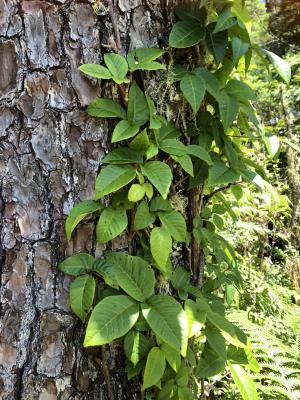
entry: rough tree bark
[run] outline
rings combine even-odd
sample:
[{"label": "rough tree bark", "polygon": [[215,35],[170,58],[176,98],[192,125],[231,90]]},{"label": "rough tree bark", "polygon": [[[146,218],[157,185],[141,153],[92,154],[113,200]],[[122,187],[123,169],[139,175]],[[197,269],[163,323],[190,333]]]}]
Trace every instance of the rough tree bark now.
[{"label": "rough tree bark", "polygon": [[[123,360],[118,347],[108,346],[103,353],[99,348],[88,350],[82,348],[83,330],[77,319],[71,314],[68,303],[69,278],[57,271],[57,264],[66,256],[79,251],[94,251],[99,255],[103,249],[96,245],[92,223],[86,223],[75,234],[72,242],[66,242],[63,219],[76,201],[92,197],[94,181],[99,165],[98,161],[105,151],[109,127],[106,121],[87,118],[84,109],[91,99],[104,92],[111,93],[111,86],[88,79],[78,72],[77,68],[81,63],[102,61],[102,55],[115,41],[108,8],[103,1],[75,1],[61,0],[41,1],[0,0],[0,218],[1,301],[0,370],[0,396],[1,400],[108,399],[134,399],[140,397],[134,383],[128,384],[122,369]],[[124,53],[134,47],[165,45],[168,30],[168,1],[150,0],[118,0],[115,5],[117,21]],[[107,388],[110,375],[111,391]],[[98,15],[92,8],[98,8]]]}]

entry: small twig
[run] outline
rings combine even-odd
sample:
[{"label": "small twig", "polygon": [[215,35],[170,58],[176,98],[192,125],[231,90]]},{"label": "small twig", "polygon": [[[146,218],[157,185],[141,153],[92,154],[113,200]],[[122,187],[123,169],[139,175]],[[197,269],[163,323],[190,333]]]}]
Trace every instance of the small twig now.
[{"label": "small twig", "polygon": [[219,192],[224,191],[230,188],[231,186],[239,184],[243,182],[242,180],[234,182],[228,184],[225,186],[219,188],[215,190],[204,198],[204,204],[207,204],[210,199]]},{"label": "small twig", "polygon": [[115,18],[115,14],[113,2],[112,0],[107,0],[109,6],[111,21],[113,26],[115,38],[116,45],[118,52],[120,52],[122,48],[118,26]]}]

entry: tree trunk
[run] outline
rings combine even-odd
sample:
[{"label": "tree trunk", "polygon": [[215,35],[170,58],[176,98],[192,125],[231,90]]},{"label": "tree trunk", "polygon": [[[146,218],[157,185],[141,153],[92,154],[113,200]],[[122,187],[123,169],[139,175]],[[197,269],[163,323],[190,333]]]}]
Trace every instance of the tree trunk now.
[{"label": "tree trunk", "polygon": [[[139,399],[137,384],[127,382],[123,367],[123,357],[117,345],[107,346],[102,352],[100,348],[86,349],[82,347],[84,328],[70,311],[68,300],[69,277],[57,271],[58,262],[77,251],[92,251],[99,255],[104,249],[95,243],[92,222],[84,224],[74,235],[72,241],[68,243],[64,231],[64,220],[69,210],[77,201],[93,197],[94,180],[99,166],[98,160],[104,153],[110,128],[105,120],[88,118],[84,110],[90,100],[104,93],[111,95],[112,85],[92,80],[82,75],[76,68],[82,63],[100,63],[105,52],[115,44],[115,35],[106,1],[94,1],[94,6],[88,1],[55,0],[51,1],[0,0],[0,179],[0,223],[1,241],[0,245],[2,322],[0,341],[0,396],[1,400],[108,399]],[[114,15],[119,29],[123,54],[131,48],[147,46],[157,47],[166,44],[168,16],[167,1],[151,0],[117,0]],[[114,246],[123,245],[120,241]]]}]

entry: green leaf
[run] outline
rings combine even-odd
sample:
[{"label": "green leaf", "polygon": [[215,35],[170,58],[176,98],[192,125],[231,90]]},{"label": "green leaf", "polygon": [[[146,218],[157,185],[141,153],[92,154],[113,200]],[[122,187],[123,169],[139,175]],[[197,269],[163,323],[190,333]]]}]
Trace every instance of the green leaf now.
[{"label": "green leaf", "polygon": [[154,186],[159,192],[164,199],[168,198],[167,197],[172,180],[172,173],[170,167],[166,164],[162,162],[158,161],[150,161],[146,163],[141,167],[142,172]]},{"label": "green leaf", "polygon": [[126,113],[122,106],[116,102],[110,99],[105,99],[99,98],[92,101],[87,108],[87,112],[90,116],[97,117],[105,118],[112,117],[117,117],[122,119],[126,119]]},{"label": "green leaf", "polygon": [[112,207],[106,207],[103,211],[98,222],[96,227],[96,231],[97,241],[100,243],[106,243],[121,234],[126,228],[128,223],[127,214],[125,209],[116,209]]},{"label": "green leaf", "polygon": [[129,146],[134,150],[141,153],[141,154],[146,155],[147,153],[148,148],[150,147],[150,143],[148,135],[146,129],[145,129],[135,137],[132,141]]},{"label": "green leaf", "polygon": [[186,238],[186,223],[184,218],[181,214],[180,212],[173,210],[169,212],[160,212],[159,215],[160,220],[162,224],[169,233],[176,241],[180,242],[184,242]]},{"label": "green leaf", "polygon": [[137,82],[132,82],[129,92],[128,99],[128,107],[127,114],[129,123],[135,124],[140,126],[144,124],[148,121],[149,117],[149,111],[148,106],[145,95],[136,83]]},{"label": "green leaf", "polygon": [[289,84],[291,79],[291,68],[289,63],[278,56],[272,52],[268,51],[269,50],[262,49],[263,51],[267,56],[277,72],[282,78],[285,82],[287,84]]},{"label": "green leaf", "polygon": [[141,307],[143,315],[153,331],[160,338],[166,343],[177,351],[178,351],[185,357],[186,355],[188,338],[187,335],[187,323],[186,316],[179,302],[176,301],[173,297],[166,295],[155,295],[148,300],[147,304],[142,304]]},{"label": "green leaf", "polygon": [[194,400],[194,396],[190,389],[186,387],[178,387],[178,400]]},{"label": "green leaf", "polygon": [[172,285],[175,289],[179,291],[179,290],[184,291],[188,289],[190,282],[190,272],[188,271],[183,267],[178,266],[172,273],[171,281]]},{"label": "green leaf", "polygon": [[155,219],[155,215],[151,213],[149,213],[149,208],[148,204],[144,201],[142,202],[141,202],[137,208],[134,221],[134,229],[136,230],[140,230],[145,228],[154,223]]},{"label": "green leaf", "polygon": [[225,163],[223,161],[219,160],[220,161],[215,161],[211,167],[209,168],[209,172],[208,179],[207,183],[209,187],[218,186],[234,182],[238,180],[239,178],[239,174],[232,169],[227,167]]},{"label": "green leaf", "polygon": [[171,47],[178,48],[185,48],[193,46],[198,43],[205,38],[205,29],[197,22],[195,22],[188,20],[184,21],[181,21],[174,24],[171,31],[169,38],[169,43]]},{"label": "green leaf", "polygon": [[153,188],[152,184],[148,183],[144,183],[143,186],[145,190],[146,196],[151,200],[153,196],[154,191]]},{"label": "green leaf", "polygon": [[86,216],[102,209],[103,209],[104,205],[92,200],[87,200],[79,203],[74,206],[71,210],[66,220],[65,224],[65,228],[67,239],[70,240],[73,231],[76,227]]},{"label": "green leaf", "polygon": [[180,368],[181,364],[181,359],[180,352],[174,350],[174,348],[170,346],[166,343],[162,343],[161,348],[161,349],[163,352],[167,361],[173,370],[177,373]]},{"label": "green leaf", "polygon": [[141,154],[127,147],[120,147],[120,148],[112,150],[110,153],[101,160],[101,163],[106,164],[129,164],[127,163],[135,164],[139,164],[143,162],[143,158]]},{"label": "green leaf", "polygon": [[204,24],[207,16],[207,13],[205,7],[199,7],[199,2],[191,2],[190,4],[186,4],[180,5],[175,8],[175,12],[180,19],[186,21],[190,20],[191,21],[195,23],[202,24]]},{"label": "green leaf", "polygon": [[77,276],[85,274],[91,271],[94,260],[94,257],[86,253],[79,253],[69,257],[62,262],[58,265],[59,270],[69,275],[73,276]]},{"label": "green leaf", "polygon": [[233,26],[237,23],[236,18],[232,15],[230,7],[226,7],[219,16],[215,27],[213,31],[214,35],[215,34],[222,31],[227,30]]},{"label": "green leaf", "polygon": [[134,136],[138,133],[140,127],[136,124],[131,124],[126,120],[121,120],[115,127],[112,136],[111,142],[114,143],[130,138]]},{"label": "green leaf", "polygon": [[216,23],[212,23],[207,26],[206,31],[206,38],[205,40],[208,51],[212,54],[216,62],[219,63],[222,61],[225,56],[227,48],[228,40],[228,35],[227,30],[216,33],[213,33],[214,30],[216,26]]},{"label": "green leaf", "polygon": [[162,124],[160,119],[157,115],[156,116],[157,112],[155,105],[153,101],[150,97],[146,95],[146,99],[148,104],[150,119],[150,129],[158,129],[160,128]]},{"label": "green leaf", "polygon": [[160,149],[164,151],[165,153],[177,156],[182,156],[187,154],[187,149],[185,145],[183,143],[176,139],[165,139],[161,141],[160,141],[159,145]]},{"label": "green leaf", "polygon": [[[140,69],[157,69],[166,68],[162,64],[155,62],[154,64],[153,61],[164,54],[166,50],[154,48],[138,48],[129,52],[127,59],[130,71],[134,71]],[[156,68],[153,67],[156,66]]]},{"label": "green leaf", "polygon": [[163,375],[166,367],[166,362],[164,354],[159,347],[153,347],[150,351],[148,355],[146,364],[143,376],[143,382],[142,391],[150,387],[155,385],[159,382]]},{"label": "green leaf", "polygon": [[173,209],[169,201],[162,198],[163,197],[157,196],[151,201],[150,206],[150,211],[156,212],[157,211],[172,211]]},{"label": "green leaf", "polygon": [[230,95],[235,97],[240,101],[248,101],[246,100],[256,101],[257,98],[255,93],[245,82],[238,80],[229,80],[226,86],[226,92]]},{"label": "green leaf", "polygon": [[136,175],[136,171],[133,167],[129,165],[123,166],[113,165],[109,165],[101,170],[99,174],[96,179],[95,188],[95,195],[96,199],[100,199],[106,195],[116,191],[123,187],[133,180]]},{"label": "green leaf", "polygon": [[115,272],[115,277],[120,287],[129,295],[136,300],[143,302],[153,294],[155,282],[155,278],[153,270],[150,268],[149,264],[140,257],[127,255],[121,252],[107,252],[106,257],[107,263],[113,267]]},{"label": "green leaf", "polygon": [[275,157],[278,152],[280,147],[280,143],[279,139],[277,135],[270,135],[266,134],[268,135],[262,135],[262,138],[267,150],[270,157],[273,158]]},{"label": "green leaf", "polygon": [[193,164],[190,156],[188,155],[179,156],[171,155],[172,159],[179,163],[183,170],[187,172],[189,175],[193,177],[194,175]]},{"label": "green leaf", "polygon": [[287,138],[283,138],[282,141],[298,152],[300,153],[300,146],[295,143],[294,143],[288,139]]},{"label": "green leaf", "polygon": [[139,184],[132,184],[132,185],[129,190],[128,195],[128,200],[132,202],[136,202],[142,200],[145,195],[145,189],[143,185]]},{"label": "green leaf", "polygon": [[151,231],[150,238],[150,247],[152,256],[161,271],[165,273],[167,272],[166,269],[168,259],[172,249],[172,240],[170,235],[166,229],[156,227]]},{"label": "green leaf", "polygon": [[229,368],[233,379],[238,389],[244,400],[258,400],[259,398],[257,393],[255,384],[249,374],[247,374],[245,370],[239,365],[228,363]]},{"label": "green leaf", "polygon": [[225,132],[228,129],[236,118],[238,113],[239,107],[238,100],[234,97],[230,95],[228,95],[224,90],[219,96],[218,101],[220,112],[220,117],[221,117]]},{"label": "green leaf", "polygon": [[197,377],[202,378],[208,378],[216,375],[223,372],[225,368],[226,362],[223,358],[219,357],[216,356],[215,352],[206,347],[202,354],[201,358],[197,367],[197,372],[196,370]]},{"label": "green leaf", "polygon": [[85,347],[94,346],[99,346],[110,342],[124,335],[133,327],[139,316],[139,305],[127,295],[118,295],[116,296],[110,296],[105,298],[96,305],[92,313],[87,326],[84,344]]},{"label": "green leaf", "polygon": [[188,145],[187,148],[188,153],[204,161],[209,165],[212,165],[213,163],[211,158],[209,154],[202,146],[196,145]]},{"label": "green leaf", "polygon": [[124,349],[126,357],[127,357],[135,367],[138,363],[140,361],[147,355],[151,347],[150,341],[146,339],[144,335],[138,332],[132,331],[130,331],[126,336],[124,340]]},{"label": "green leaf", "polygon": [[243,42],[240,38],[236,37],[233,37],[232,40],[232,47],[233,61],[235,65],[236,66],[237,66],[240,59],[248,50],[250,46],[249,43],[247,43]]},{"label": "green leaf", "polygon": [[222,334],[227,341],[234,346],[243,348],[248,344],[243,342],[237,333],[235,326],[224,317],[219,314],[215,312],[208,312],[207,314],[207,318],[211,324],[221,331]]},{"label": "green leaf", "polygon": [[112,53],[107,53],[105,54],[104,55],[104,60],[112,76],[112,79],[118,84],[120,84],[124,82],[128,82],[129,81],[125,77],[128,71],[128,67],[126,59],[122,56],[118,54]]},{"label": "green leaf", "polygon": [[226,361],[227,357],[227,353],[226,344],[225,340],[222,334],[215,328],[208,325],[207,324],[205,331],[206,338],[207,342],[211,348],[218,356],[218,357],[222,358]]},{"label": "green leaf", "polygon": [[205,93],[206,88],[205,81],[199,75],[195,75],[190,73],[185,74],[180,83],[180,88],[183,92],[184,96],[191,106],[193,111],[195,115],[199,109]]},{"label": "green leaf", "polygon": [[95,279],[90,275],[86,274],[78,277],[71,283],[70,288],[70,305],[73,312],[84,322],[86,317],[90,310],[93,302],[95,291]]},{"label": "green leaf", "polygon": [[206,318],[206,313],[197,303],[192,300],[189,299],[185,301],[185,305],[184,306],[187,319],[188,323],[188,334],[189,338],[193,337],[195,335],[199,334],[203,328]]},{"label": "green leaf", "polygon": [[79,67],[79,70],[87,75],[100,79],[111,79],[112,77],[108,69],[100,65],[96,64],[84,64]]},{"label": "green leaf", "polygon": [[221,90],[219,81],[215,75],[205,68],[198,67],[194,69],[193,73],[201,77],[205,83],[206,87],[206,89],[213,97],[217,99]]},{"label": "green leaf", "polygon": [[[186,366],[182,366],[184,367],[181,367],[176,377],[176,382],[179,387],[183,388],[187,386],[188,386],[188,384],[190,373],[190,368]],[[184,400],[188,399],[186,398],[184,398]]]}]

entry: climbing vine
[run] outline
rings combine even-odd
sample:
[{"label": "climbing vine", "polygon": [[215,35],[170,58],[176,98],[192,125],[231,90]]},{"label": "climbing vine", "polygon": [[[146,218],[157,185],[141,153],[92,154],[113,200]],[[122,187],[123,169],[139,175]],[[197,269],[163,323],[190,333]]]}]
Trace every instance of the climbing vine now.
[{"label": "climbing vine", "polygon": [[[89,116],[99,118],[112,118],[116,122],[110,140],[114,147],[101,161],[101,170],[96,179],[94,199],[79,202],[71,211],[66,221],[66,236],[70,240],[73,231],[84,218],[92,214],[97,217],[96,236],[99,243],[106,244],[125,232],[128,242],[128,251],[105,251],[100,259],[84,253],[74,255],[61,262],[59,269],[75,278],[70,287],[70,302],[73,312],[84,322],[88,319],[83,346],[102,346],[122,337],[126,361],[126,370],[129,379],[142,374],[142,391],[146,392],[147,398],[170,399],[196,399],[201,392],[201,380],[218,374],[228,367],[244,399],[257,400],[256,387],[244,368],[259,372],[259,367],[252,353],[246,336],[241,330],[226,319],[224,305],[219,294],[240,283],[240,279],[234,249],[220,234],[223,224],[222,214],[227,212],[235,218],[223,191],[229,189],[236,198],[240,197],[246,182],[259,188],[264,182],[264,171],[247,157],[247,144],[259,140],[264,142],[268,150],[273,151],[276,138],[265,135],[252,105],[256,98],[255,93],[242,79],[248,69],[253,51],[267,64],[268,59],[287,83],[290,76],[289,66],[275,55],[252,44],[247,30],[250,20],[242,1],[215,0],[214,2],[202,1],[176,7],[176,21],[171,29],[168,49],[138,48],[128,53],[127,57],[114,53],[104,54],[104,65],[84,64],[79,68],[81,72],[94,78],[113,81],[119,89],[121,102],[105,98],[98,98],[92,101],[87,109]],[[162,71],[179,95],[180,118],[169,120],[169,115],[159,115],[155,102],[145,91],[141,83],[142,71],[158,71]],[[189,199],[187,207],[180,201],[179,190]],[[183,255],[181,264],[173,253],[175,249]],[[100,292],[95,288],[104,282],[106,288]],[[165,65],[161,58],[172,61]],[[204,266],[208,273],[204,280]]]}]

